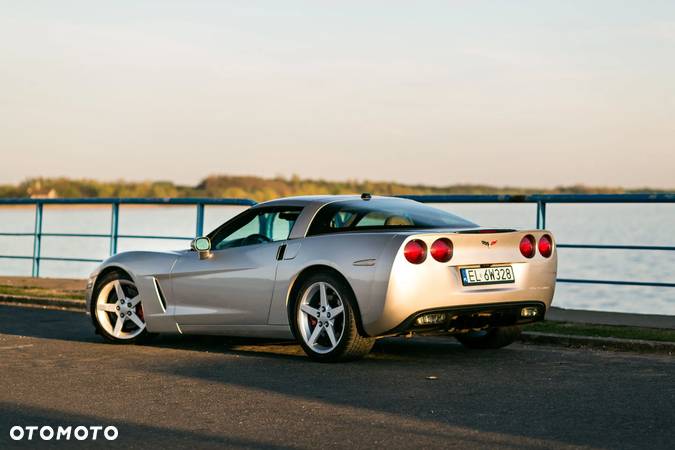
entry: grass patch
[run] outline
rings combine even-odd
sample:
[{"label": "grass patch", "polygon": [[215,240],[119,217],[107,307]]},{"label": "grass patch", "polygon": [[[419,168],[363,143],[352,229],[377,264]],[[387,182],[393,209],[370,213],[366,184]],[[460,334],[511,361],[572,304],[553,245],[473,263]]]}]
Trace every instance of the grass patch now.
[{"label": "grass patch", "polygon": [[83,300],[85,295],[85,290],[71,290],[57,289],[41,288],[30,286],[16,286],[0,285],[0,294],[11,295],[16,295],[33,297],[46,298],[70,299]]},{"label": "grass patch", "polygon": [[544,321],[524,326],[524,331],[561,334],[566,335],[582,336],[605,337],[629,339],[649,340],[667,342],[675,342],[675,330],[645,328],[624,326],[583,324],[564,322]]}]

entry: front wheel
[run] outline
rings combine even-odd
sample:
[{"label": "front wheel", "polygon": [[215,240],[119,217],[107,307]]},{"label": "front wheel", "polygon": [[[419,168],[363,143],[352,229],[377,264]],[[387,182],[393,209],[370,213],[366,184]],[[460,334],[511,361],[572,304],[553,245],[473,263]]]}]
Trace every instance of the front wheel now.
[{"label": "front wheel", "polygon": [[130,343],[138,341],[148,336],[144,318],[143,309],[138,290],[133,282],[125,274],[114,272],[109,272],[97,283],[98,287],[94,294],[94,300],[91,306],[91,313],[97,332],[107,340],[114,343]]},{"label": "front wheel", "polygon": [[476,332],[472,332],[455,336],[459,342],[468,348],[475,349],[498,349],[509,345],[519,338],[521,334],[521,327],[515,326],[508,326],[491,328],[483,331]]},{"label": "front wheel", "polygon": [[363,357],[370,351],[374,343],[375,339],[363,336],[358,331],[354,304],[355,300],[350,290],[343,281],[330,273],[313,275],[305,281],[299,290],[291,312],[291,320],[294,333],[307,355],[314,360],[326,362],[355,360]]}]

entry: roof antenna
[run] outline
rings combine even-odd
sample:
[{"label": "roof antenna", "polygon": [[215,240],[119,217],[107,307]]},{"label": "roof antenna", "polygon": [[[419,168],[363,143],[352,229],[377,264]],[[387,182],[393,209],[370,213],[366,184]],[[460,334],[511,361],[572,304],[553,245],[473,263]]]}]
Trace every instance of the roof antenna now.
[{"label": "roof antenna", "polygon": [[367,201],[371,199],[372,197],[373,196],[369,193],[362,193],[361,195],[361,199],[365,201]]}]

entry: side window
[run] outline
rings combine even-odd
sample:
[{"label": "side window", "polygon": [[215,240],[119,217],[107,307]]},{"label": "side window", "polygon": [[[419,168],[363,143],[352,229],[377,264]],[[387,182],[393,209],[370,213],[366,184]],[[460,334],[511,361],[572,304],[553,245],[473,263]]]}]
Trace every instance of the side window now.
[{"label": "side window", "polygon": [[270,236],[273,241],[277,241],[286,240],[290,234],[292,228],[299,215],[299,212],[290,212],[286,211],[284,212],[274,213],[270,219],[271,220],[271,224]]},{"label": "side window", "polygon": [[223,236],[223,239],[217,244],[212,244],[216,250],[220,249],[234,247],[241,245],[242,241],[250,236],[254,236],[259,233],[260,227],[260,215],[255,215],[241,226],[233,231],[227,236]]},{"label": "side window", "polygon": [[301,208],[288,208],[286,209],[264,210],[244,213],[240,218],[236,219],[230,224],[217,231],[212,238],[212,247],[217,250],[286,240],[300,213]]}]

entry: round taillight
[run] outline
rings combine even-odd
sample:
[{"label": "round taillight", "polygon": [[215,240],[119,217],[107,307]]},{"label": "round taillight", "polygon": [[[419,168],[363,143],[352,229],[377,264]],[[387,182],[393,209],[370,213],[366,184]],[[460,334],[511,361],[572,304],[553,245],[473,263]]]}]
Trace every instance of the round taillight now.
[{"label": "round taillight", "polygon": [[527,258],[532,258],[535,254],[535,247],[536,243],[535,238],[531,235],[526,235],[521,239],[519,247],[521,254]]},{"label": "round taillight", "polygon": [[411,263],[415,264],[419,264],[425,261],[427,254],[427,247],[425,243],[420,240],[416,239],[410,241],[405,245],[404,250],[404,255],[407,260]]},{"label": "round taillight", "polygon": [[539,252],[542,256],[547,257],[547,258],[551,256],[553,248],[551,236],[547,235],[543,235],[539,240],[538,246]]},{"label": "round taillight", "polygon": [[453,254],[453,244],[449,239],[445,238],[440,238],[433,243],[430,248],[430,253],[433,258],[437,261],[442,263],[447,262],[452,258]]}]

